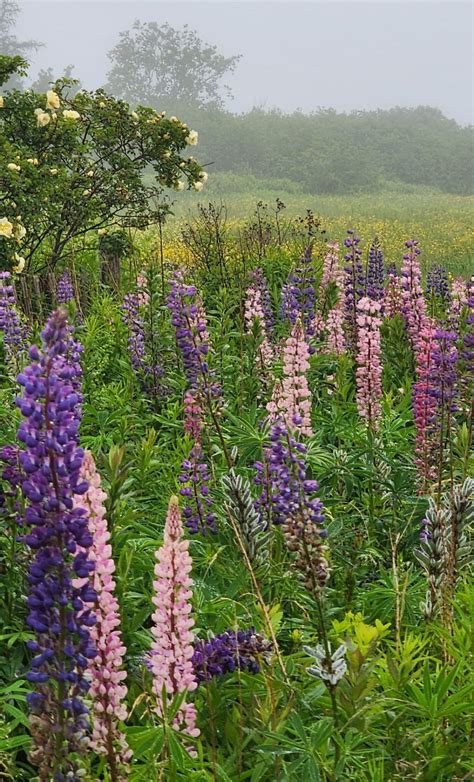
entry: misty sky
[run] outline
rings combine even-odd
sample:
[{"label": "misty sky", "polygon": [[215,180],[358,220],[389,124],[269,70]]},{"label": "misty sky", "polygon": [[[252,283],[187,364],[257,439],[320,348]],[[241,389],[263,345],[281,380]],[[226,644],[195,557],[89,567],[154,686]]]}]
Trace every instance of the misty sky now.
[{"label": "misty sky", "polygon": [[395,106],[434,105],[461,123],[473,122],[472,79],[472,6],[469,2],[412,0],[408,2],[338,2],[256,2],[220,0],[216,2],[183,2],[95,0],[23,0],[17,28],[18,38],[35,38],[47,45],[37,53],[31,72],[33,76],[40,67],[52,66],[58,76],[67,64],[75,64],[75,73],[87,89],[104,84],[109,63],[106,55],[116,42],[119,32],[130,27],[134,20],[167,22],[176,27],[187,24],[226,55],[243,54],[234,75],[227,80],[236,98],[228,106],[234,111],[245,111],[256,105],[292,111],[298,108],[308,111],[322,106],[345,110]]}]

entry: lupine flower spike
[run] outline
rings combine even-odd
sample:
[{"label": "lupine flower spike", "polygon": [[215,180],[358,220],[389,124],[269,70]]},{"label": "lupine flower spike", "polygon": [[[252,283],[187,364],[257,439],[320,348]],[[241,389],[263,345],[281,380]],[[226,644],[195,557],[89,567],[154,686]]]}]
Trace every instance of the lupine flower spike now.
[{"label": "lupine flower spike", "polygon": [[407,330],[413,349],[416,349],[418,338],[426,316],[426,306],[421,283],[421,269],[419,259],[421,251],[418,246],[418,242],[414,240],[409,240],[405,242],[407,250],[403,257],[403,262],[401,270],[401,280],[403,307],[402,308]]},{"label": "lupine flower spike", "polygon": [[311,408],[312,398],[308,383],[306,374],[309,367],[309,348],[305,340],[301,322],[297,321],[283,347],[283,379],[280,387],[277,383],[275,392],[267,406],[271,422],[283,417],[288,428],[293,431],[298,431],[305,436],[312,437],[311,418]]},{"label": "lupine flower spike", "polygon": [[380,333],[381,319],[381,303],[364,296],[359,302],[357,308],[358,344],[356,379],[357,387],[357,404],[360,415],[364,418],[371,429],[376,429],[381,413],[381,403],[382,391],[381,378],[382,374]]}]

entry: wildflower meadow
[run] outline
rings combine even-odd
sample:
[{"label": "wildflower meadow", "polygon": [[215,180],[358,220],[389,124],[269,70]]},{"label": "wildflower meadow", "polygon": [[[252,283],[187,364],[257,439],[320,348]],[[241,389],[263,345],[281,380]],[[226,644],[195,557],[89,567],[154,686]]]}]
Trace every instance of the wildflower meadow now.
[{"label": "wildflower meadow", "polygon": [[[6,92],[0,103],[0,147],[11,164],[0,175],[0,779],[42,782],[211,782],[382,782],[471,780],[472,776],[472,573],[474,370],[474,280],[465,274],[466,258],[424,262],[424,242],[407,230],[400,242],[356,218],[327,224],[312,208],[286,218],[285,203],[257,203],[251,215],[233,222],[223,203],[201,201],[208,173],[186,150],[198,144],[198,132],[172,117],[139,107],[136,112],[101,91],[68,97],[64,84],[43,94]],[[159,185],[200,199],[193,212],[176,220],[141,177],[141,169],[152,160]]]}]

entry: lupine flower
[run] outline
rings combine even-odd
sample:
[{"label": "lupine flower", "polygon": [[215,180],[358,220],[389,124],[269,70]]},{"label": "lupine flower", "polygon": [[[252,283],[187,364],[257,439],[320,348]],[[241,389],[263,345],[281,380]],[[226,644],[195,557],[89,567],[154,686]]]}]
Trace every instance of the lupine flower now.
[{"label": "lupine flower", "polygon": [[339,356],[344,354],[346,348],[344,330],[344,311],[341,303],[338,303],[335,307],[330,310],[327,316],[326,322],[327,338],[327,351]]},{"label": "lupine flower", "polygon": [[474,363],[474,282],[471,282],[469,297],[467,303],[468,309],[468,313],[466,321],[466,327],[460,356],[462,376],[461,380],[463,389],[467,403],[473,405]]},{"label": "lupine flower", "polygon": [[249,274],[253,287],[260,292],[260,302],[263,312],[263,316],[265,324],[265,333],[271,342],[273,339],[273,333],[275,320],[273,312],[270,294],[267,281],[261,268],[258,268]]},{"label": "lupine flower", "polygon": [[247,289],[244,307],[244,315],[246,331],[251,337],[254,333],[255,325],[257,326],[260,339],[258,347],[258,356],[261,370],[264,371],[273,363],[274,357],[274,353],[273,348],[266,330],[266,322],[261,290],[255,286],[251,286]]},{"label": "lupine flower", "polygon": [[449,301],[449,305],[447,318],[447,322],[450,329],[457,332],[460,326],[461,316],[463,309],[468,304],[468,299],[466,282],[461,278],[455,278],[452,283]]},{"label": "lupine flower", "polygon": [[[125,737],[118,724],[127,718],[127,710],[124,703],[127,691],[124,681],[126,673],[123,669],[123,657],[126,651],[121,638],[119,605],[114,593],[115,588],[114,573],[115,569],[107,526],[105,502],[107,496],[101,487],[101,481],[91,453],[86,451],[81,471],[81,478],[89,484],[85,494],[74,497],[74,506],[84,511],[88,519],[89,531],[92,536],[92,544],[89,551],[89,558],[95,565],[90,582],[97,595],[97,602],[94,609],[96,622],[89,632],[96,649],[96,656],[89,660],[86,674],[91,681],[89,696],[91,700],[93,725],[91,746],[94,751],[107,758],[112,779],[116,782],[125,782],[128,778],[128,762],[132,755]],[[78,579],[74,585],[86,584],[87,579]]]},{"label": "lupine flower", "polygon": [[58,305],[66,305],[70,301],[74,300],[74,290],[70,272],[67,268],[61,275],[57,284],[56,297]]},{"label": "lupine flower", "polygon": [[309,348],[305,340],[302,326],[299,320],[293,328],[283,347],[283,378],[281,385],[277,385],[275,392],[267,406],[271,422],[282,417],[289,429],[300,432],[304,436],[312,436],[311,421],[311,408],[312,398],[307,379],[306,373],[309,368]]},{"label": "lupine flower", "polygon": [[0,329],[3,333],[4,346],[7,359],[12,364],[17,363],[19,354],[24,350],[26,335],[17,310],[14,289],[10,272],[0,272]]},{"label": "lupine flower", "polygon": [[415,355],[415,361],[416,381],[413,388],[413,406],[416,431],[415,462],[420,481],[419,493],[425,493],[428,485],[435,477],[435,466],[438,460],[439,443],[436,434],[436,421],[438,404],[436,384],[433,374],[433,353],[435,345],[436,326],[432,319],[427,317],[420,332]]},{"label": "lupine flower", "polygon": [[314,659],[313,664],[307,669],[307,673],[321,680],[334,688],[344,676],[347,671],[347,664],[345,658],[345,654],[347,650],[346,644],[341,644],[333,654],[327,654],[323,646],[319,644],[314,649],[304,645],[304,651]]},{"label": "lupine flower", "polygon": [[163,367],[155,361],[150,361],[148,357],[145,336],[145,324],[142,307],[147,300],[148,294],[140,291],[125,294],[122,306],[122,320],[128,330],[128,351],[131,365],[143,389],[154,397],[163,395],[163,388],[160,382],[164,375]]},{"label": "lupine flower", "polygon": [[[19,457],[24,476],[22,490],[26,501],[24,542],[35,552],[29,570],[28,624],[37,637],[27,644],[34,655],[27,678],[36,688],[28,697],[33,745],[30,760],[39,767],[40,780],[79,780],[76,755],[84,753],[89,745],[87,711],[83,698],[90,687],[83,673],[96,653],[89,633],[96,620],[89,604],[96,602],[96,593],[87,580],[95,566],[87,557],[92,541],[84,509],[74,506],[74,495],[83,495],[89,486],[80,476],[84,453],[78,446],[78,432],[80,416],[80,370],[78,346],[73,342],[65,310],[58,309],[52,314],[42,333],[43,350],[33,346],[28,353],[32,362],[17,378],[24,391],[16,400],[24,419],[18,430],[18,438],[25,446]],[[81,587],[73,586],[76,578],[87,579]]]},{"label": "lupine flower", "polygon": [[244,671],[254,674],[260,673],[261,660],[268,661],[271,651],[271,643],[261,635],[256,633],[253,627],[246,630],[228,630],[206,641],[200,640],[195,640],[192,662],[198,684],[209,681],[213,678],[237,671]]},{"label": "lupine flower", "polygon": [[211,509],[213,504],[208,485],[210,478],[209,470],[204,458],[202,446],[197,442],[191,450],[188,458],[182,462],[179,480],[181,487],[179,491],[180,495],[185,498],[186,503],[183,512],[184,524],[191,534],[216,534],[217,530],[215,516]]},{"label": "lupine flower", "polygon": [[194,442],[195,444],[199,444],[201,441],[201,433],[203,412],[200,403],[190,391],[187,391],[184,397],[184,412],[185,416],[184,421],[184,430]]},{"label": "lupine flower", "polygon": [[[266,520],[258,512],[251,494],[250,482],[245,478],[237,474],[233,466],[222,478],[222,484],[225,490],[227,507],[239,526],[241,538],[250,562],[257,566],[266,564],[269,556],[270,530]],[[232,453],[234,460],[236,455]]]},{"label": "lupine flower", "polygon": [[358,350],[356,358],[357,364],[356,376],[357,392],[357,404],[359,413],[366,421],[369,427],[375,429],[381,414],[381,405],[382,389],[381,378],[382,374],[380,334],[381,318],[381,303],[364,296],[358,303],[357,325],[358,329]]},{"label": "lupine flower", "polygon": [[328,249],[323,262],[323,268],[319,294],[321,300],[324,300],[328,287],[331,283],[335,285],[339,292],[342,292],[344,284],[344,269],[340,266],[339,255],[339,246],[338,242],[331,242],[326,245]]},{"label": "lupine flower", "polygon": [[436,297],[440,299],[444,302],[448,302],[450,298],[450,294],[448,282],[448,275],[446,269],[440,265],[434,265],[429,268],[427,275],[427,279],[426,292],[428,297]]},{"label": "lupine flower", "polygon": [[371,299],[378,301],[382,301],[384,297],[384,291],[385,281],[383,253],[377,238],[375,238],[369,249],[366,280],[366,295]]},{"label": "lupine flower", "polygon": [[398,276],[395,264],[390,264],[387,268],[387,280],[384,297],[384,303],[385,317],[392,318],[398,314],[402,314],[403,310],[403,297],[400,277]]},{"label": "lupine flower", "polygon": [[301,320],[306,338],[315,335],[313,330],[315,315],[316,292],[311,245],[309,246],[299,264],[289,276],[282,290],[282,317],[288,319],[292,325],[296,325],[297,319]]},{"label": "lupine flower", "polygon": [[357,313],[357,304],[364,294],[365,282],[361,261],[362,252],[359,246],[360,242],[360,238],[355,235],[353,230],[347,230],[348,237],[344,241],[344,245],[347,251],[344,256],[345,263],[344,270],[345,275],[344,280],[344,299],[346,330],[346,338],[347,344],[351,349],[355,349],[357,337],[357,327],[356,323]]},{"label": "lupine flower", "polygon": [[[170,702],[177,693],[190,692],[196,689],[197,683],[192,661],[193,653],[193,634],[192,629],[194,622],[191,615],[192,580],[190,576],[192,561],[188,551],[189,541],[183,539],[183,530],[177,497],[172,497],[169,504],[164,533],[164,543],[156,553],[155,578],[153,584],[155,592],[152,634],[154,638],[151,649],[151,669],[153,676],[153,690],[157,700],[157,713],[163,717],[163,705],[162,700],[164,687]],[[184,700],[174,720],[174,727],[186,734],[196,737],[200,731],[195,727],[196,719],[196,711],[194,705]]]},{"label": "lupine flower", "polygon": [[311,591],[319,591],[325,586],[329,577],[329,571],[323,540],[327,535],[327,530],[323,527],[325,519],[322,504],[315,494],[318,488],[317,482],[307,478],[304,456],[306,452],[304,444],[297,442],[282,423],[278,422],[272,426],[270,434],[270,447],[264,449],[264,462],[257,462],[255,466],[256,472],[255,483],[262,487],[261,497],[255,503],[264,523],[269,518],[274,524],[281,525],[288,549],[295,554],[295,566],[303,575],[306,587]]},{"label": "lupine flower", "polygon": [[[456,411],[457,385],[457,368],[458,352],[456,347],[457,335],[453,332],[438,328],[435,334],[435,343],[433,351],[433,364],[432,375],[438,403],[437,420],[438,429],[440,433],[441,443],[449,438],[450,429],[452,420],[452,414]],[[441,452],[439,456],[441,461],[443,456]]]},{"label": "lupine flower", "polygon": [[413,348],[415,349],[424,320],[426,316],[426,304],[424,299],[421,281],[421,269],[419,261],[419,256],[421,252],[418,246],[418,242],[414,240],[409,240],[405,242],[407,250],[403,257],[403,262],[401,270],[401,281],[403,305],[403,314],[405,321],[408,334]]}]

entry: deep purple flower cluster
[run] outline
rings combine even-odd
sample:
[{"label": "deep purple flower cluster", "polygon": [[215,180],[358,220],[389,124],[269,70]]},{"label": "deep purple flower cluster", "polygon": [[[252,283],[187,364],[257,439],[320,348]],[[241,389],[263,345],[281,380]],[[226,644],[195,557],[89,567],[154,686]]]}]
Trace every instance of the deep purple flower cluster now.
[{"label": "deep purple flower cluster", "polygon": [[4,343],[6,355],[9,361],[14,361],[18,354],[24,347],[24,343],[26,335],[21,323],[16,306],[15,295],[10,272],[0,272],[0,329],[4,335]]},{"label": "deep purple flower cluster", "polygon": [[270,434],[270,447],[265,449],[265,462],[256,462],[255,466],[256,472],[255,483],[262,487],[261,496],[256,502],[256,506],[260,512],[263,519],[270,519],[276,525],[285,524],[290,517],[300,517],[319,526],[319,537],[325,537],[328,533],[322,526],[325,520],[322,502],[314,495],[318,488],[317,480],[307,479],[305,459],[306,449],[304,444],[297,441],[282,423],[278,422],[272,426]]},{"label": "deep purple flower cluster", "polygon": [[382,301],[384,297],[385,279],[383,253],[381,248],[377,239],[374,239],[369,249],[366,279],[366,293],[369,298],[376,301]]},{"label": "deep purple flower cluster", "polygon": [[206,641],[202,640],[195,641],[192,661],[196,678],[199,684],[210,680],[215,677],[238,670],[256,674],[260,671],[261,660],[267,661],[271,652],[271,643],[261,635],[256,633],[253,627],[246,630],[226,631]]},{"label": "deep purple flower cluster", "polygon": [[264,317],[266,335],[271,339],[274,331],[275,321],[272,305],[270,292],[268,286],[268,284],[263,271],[260,267],[251,272],[249,275],[253,285],[256,289],[260,291],[261,296],[261,300]]},{"label": "deep purple flower cluster", "polygon": [[203,315],[202,306],[197,298],[196,286],[185,284],[180,275],[176,275],[171,284],[171,290],[167,298],[167,306],[171,313],[172,324],[175,330],[176,340],[183,358],[184,370],[190,388],[201,388],[208,392],[217,393],[218,389],[210,384],[212,374],[209,368],[208,361],[209,347],[206,321]]},{"label": "deep purple flower cluster", "polygon": [[283,319],[288,319],[293,326],[299,318],[303,325],[305,336],[309,337],[314,335],[316,297],[315,280],[311,245],[306,250],[298,266],[289,275],[287,280],[282,289],[281,315]]},{"label": "deep purple flower cluster", "polygon": [[438,402],[438,420],[447,423],[448,416],[456,411],[457,383],[457,368],[458,352],[456,346],[457,337],[456,333],[442,329],[437,329],[435,333],[435,344],[432,357],[432,376]]},{"label": "deep purple flower cluster", "polygon": [[210,478],[208,467],[205,461],[201,445],[197,442],[191,450],[188,459],[184,460],[181,466],[182,471],[179,477],[179,482],[183,485],[179,493],[187,500],[183,512],[184,524],[192,534],[216,534],[217,530],[215,515],[211,509],[213,504],[208,485]]},{"label": "deep purple flower cluster", "polygon": [[440,299],[446,303],[450,301],[450,293],[448,281],[448,274],[445,268],[440,265],[434,265],[428,270],[427,277],[426,292],[428,297],[435,297]]},{"label": "deep purple flower cluster", "polygon": [[29,529],[22,539],[35,552],[29,571],[28,623],[37,637],[27,644],[34,655],[26,678],[37,686],[27,698],[32,711],[31,724],[33,742],[32,761],[39,766],[41,779],[76,780],[76,763],[69,755],[86,749],[88,728],[87,711],[82,699],[89,686],[84,676],[88,658],[96,654],[90,640],[89,628],[96,622],[91,608],[97,596],[87,581],[80,587],[73,586],[74,579],[88,577],[95,565],[87,558],[92,541],[84,511],[74,507],[73,494],[84,494],[89,486],[79,477],[84,453],[78,446],[78,431],[80,419],[80,379],[79,348],[72,338],[72,329],[68,326],[66,310],[58,309],[51,316],[42,332],[43,350],[33,346],[28,353],[32,362],[17,378],[24,390],[16,402],[24,418],[16,436],[25,445],[19,456],[24,477],[20,486],[26,502],[24,525]]},{"label": "deep purple flower cluster", "polygon": [[347,230],[348,237],[344,240],[344,245],[347,251],[344,256],[345,265],[344,268],[344,304],[347,342],[353,350],[356,348],[357,336],[357,304],[364,295],[365,287],[365,278],[361,261],[362,252],[359,246],[361,239],[357,237],[352,229]]},{"label": "deep purple flower cluster", "polygon": [[74,300],[75,296],[70,272],[67,268],[61,275],[58,281],[56,295],[58,305],[66,305],[70,301]]},{"label": "deep purple flower cluster", "polygon": [[124,296],[122,307],[122,321],[128,329],[128,337],[127,346],[131,365],[143,389],[154,396],[163,395],[163,389],[160,382],[164,375],[164,370],[161,365],[149,360],[147,355],[145,333],[145,324],[142,309],[144,298],[140,292],[130,292]]}]

